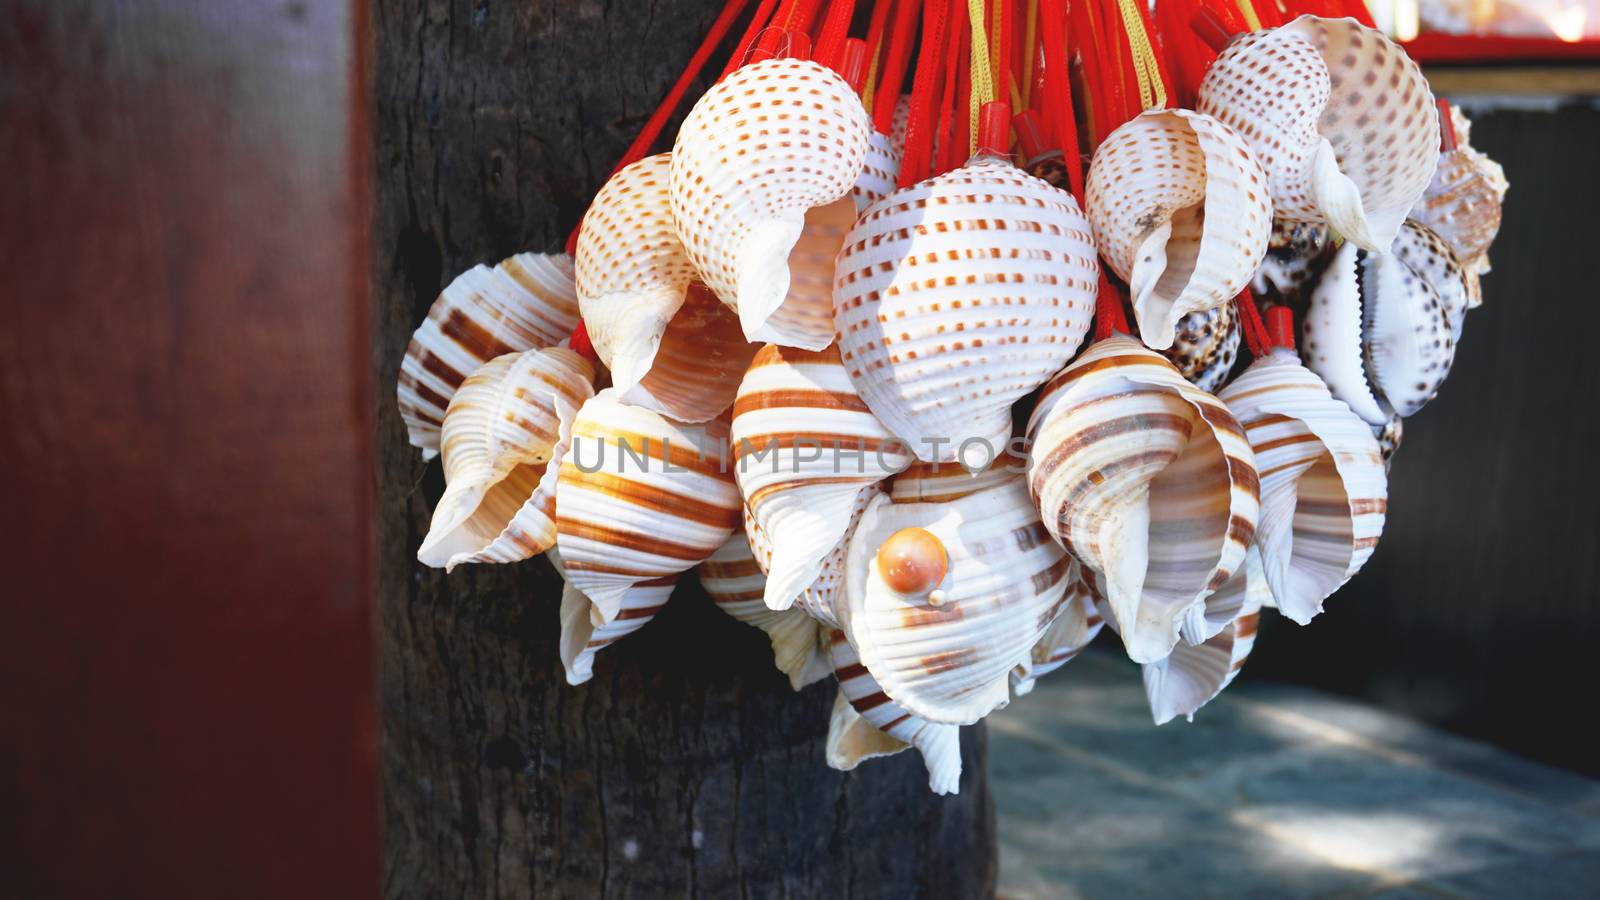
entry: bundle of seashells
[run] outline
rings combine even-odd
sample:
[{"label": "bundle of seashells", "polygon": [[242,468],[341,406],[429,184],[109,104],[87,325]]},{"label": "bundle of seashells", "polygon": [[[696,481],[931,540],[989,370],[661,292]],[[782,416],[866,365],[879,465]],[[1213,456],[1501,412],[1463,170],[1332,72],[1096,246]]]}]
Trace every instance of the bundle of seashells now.
[{"label": "bundle of seashells", "polygon": [[[915,746],[937,793],[955,792],[960,774],[959,733],[1073,658],[1108,624],[1142,672],[1156,722],[1192,715],[1238,674],[1265,608],[1305,625],[1372,554],[1385,520],[1388,453],[1448,372],[1467,309],[1478,304],[1505,183],[1497,165],[1467,145],[1467,121],[1452,109],[1444,132],[1423,74],[1396,43],[1354,20],[1308,16],[1231,39],[1192,86],[1194,110],[1152,105],[1101,137],[1081,177],[1072,111],[1050,113],[1058,148],[1048,182],[1013,164],[1006,106],[984,105],[977,154],[944,168],[962,134],[933,125],[941,45],[919,53],[911,99],[900,97],[910,35],[875,42],[844,41],[831,9],[809,60],[798,31],[788,54],[761,53],[754,22],[736,66],[694,103],[670,150],[620,167],[593,199],[570,256],[525,253],[463,274],[444,290],[406,351],[398,400],[413,445],[442,458],[447,487],[417,557],[430,566],[512,562],[545,552],[563,574],[560,653],[569,683],[588,681],[598,652],[652,620],[691,568],[718,606],[769,636],[776,664],[797,690],[833,674],[839,686],[825,756],[838,769]],[[1272,300],[1264,326],[1249,288]],[[861,90],[865,55],[881,83]],[[1238,373],[1242,335],[1254,358]],[[1021,46],[1004,66],[1044,51]],[[911,156],[931,174],[902,173]]]}]

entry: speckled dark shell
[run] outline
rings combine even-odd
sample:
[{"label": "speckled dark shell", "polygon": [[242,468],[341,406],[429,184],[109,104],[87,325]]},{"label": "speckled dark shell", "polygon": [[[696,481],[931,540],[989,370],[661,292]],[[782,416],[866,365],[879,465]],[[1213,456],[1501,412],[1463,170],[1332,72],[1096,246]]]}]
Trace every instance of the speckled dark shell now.
[{"label": "speckled dark shell", "polygon": [[1162,353],[1174,364],[1187,380],[1206,391],[1214,393],[1222,386],[1237,359],[1241,338],[1241,328],[1236,309],[1231,302],[1219,307],[1187,314],[1179,320],[1173,346]]}]

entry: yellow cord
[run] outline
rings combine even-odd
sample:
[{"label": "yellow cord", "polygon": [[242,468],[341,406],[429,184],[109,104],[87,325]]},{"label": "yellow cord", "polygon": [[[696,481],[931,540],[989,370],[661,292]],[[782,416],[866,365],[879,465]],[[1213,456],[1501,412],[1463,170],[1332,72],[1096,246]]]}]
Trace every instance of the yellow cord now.
[{"label": "yellow cord", "polygon": [[986,34],[984,0],[968,0],[971,35],[969,112],[969,155],[976,153],[980,118],[980,109],[983,104],[994,100],[994,85],[989,60],[988,39]]},{"label": "yellow cord", "polygon": [[1244,19],[1248,29],[1253,32],[1261,30],[1262,25],[1258,16],[1253,7],[1251,0],[1236,0],[1236,4]]},{"label": "yellow cord", "polygon": [[870,118],[875,106],[874,102],[881,52],[885,42],[884,35],[880,35],[878,46],[871,48],[871,58],[862,94],[864,102]]},{"label": "yellow cord", "polygon": [[1146,110],[1165,107],[1167,99],[1156,55],[1143,26],[1143,20],[1135,4],[1139,0],[1118,0],[1118,5],[1129,42],[1133,65],[1139,89],[1142,108]]}]

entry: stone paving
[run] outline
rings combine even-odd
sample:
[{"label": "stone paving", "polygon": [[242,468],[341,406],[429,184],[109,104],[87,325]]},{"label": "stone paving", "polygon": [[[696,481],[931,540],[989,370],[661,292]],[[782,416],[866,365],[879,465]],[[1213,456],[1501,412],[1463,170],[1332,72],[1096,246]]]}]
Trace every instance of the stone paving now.
[{"label": "stone paving", "polygon": [[1188,722],[1179,720],[1157,728],[1150,719],[1138,667],[1110,651],[1096,649],[1042,680],[1034,692],[989,717],[990,762],[1001,844],[1001,896],[1010,900],[1160,896],[1172,898],[1600,898],[1600,782],[1531,762],[1370,707],[1304,688],[1237,682]]}]

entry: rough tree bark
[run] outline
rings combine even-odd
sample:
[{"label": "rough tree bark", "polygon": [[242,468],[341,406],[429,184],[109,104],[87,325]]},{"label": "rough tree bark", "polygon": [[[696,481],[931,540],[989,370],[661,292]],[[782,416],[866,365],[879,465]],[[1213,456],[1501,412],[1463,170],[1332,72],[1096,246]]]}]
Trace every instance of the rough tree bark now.
[{"label": "rough tree bark", "polygon": [[555,249],[717,13],[716,0],[657,0],[647,5],[565,0],[380,0],[375,4],[377,120],[375,253],[376,370],[379,381],[380,573],[386,836],[385,890],[391,898],[525,896],[989,896],[996,876],[993,813],[985,779],[983,731],[966,735],[962,792],[951,799],[930,795],[920,760],[909,752],[844,775],[826,768],[821,747],[835,687],[831,680],[794,695],[773,668],[764,637],[716,611],[691,578],[653,625],[602,654],[591,684],[566,687],[556,653],[558,580],[544,559],[503,567],[468,566],[447,577],[413,559],[442,483],[438,464],[425,466],[407,443],[393,402],[395,376],[407,339],[441,287],[460,270],[526,249]]}]

